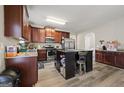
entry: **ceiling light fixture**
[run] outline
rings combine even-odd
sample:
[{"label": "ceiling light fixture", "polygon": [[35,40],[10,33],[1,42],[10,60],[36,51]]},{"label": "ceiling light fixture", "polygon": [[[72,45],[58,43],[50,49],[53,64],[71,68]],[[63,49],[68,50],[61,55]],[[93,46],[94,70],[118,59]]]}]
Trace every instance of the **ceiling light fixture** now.
[{"label": "ceiling light fixture", "polygon": [[55,18],[50,16],[48,16],[46,20],[47,21],[59,24],[64,25],[65,25],[67,21],[62,19]]}]

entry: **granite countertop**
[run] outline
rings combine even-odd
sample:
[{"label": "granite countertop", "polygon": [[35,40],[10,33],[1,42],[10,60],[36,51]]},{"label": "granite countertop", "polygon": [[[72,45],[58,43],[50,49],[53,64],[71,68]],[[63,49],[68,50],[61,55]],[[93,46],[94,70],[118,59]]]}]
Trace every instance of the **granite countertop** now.
[{"label": "granite countertop", "polygon": [[124,50],[119,50],[115,51],[103,50],[95,50],[98,51],[110,52],[124,52]]},{"label": "granite countertop", "polygon": [[5,57],[5,59],[15,58],[28,57],[37,57],[38,56],[37,52],[27,52],[23,53],[13,57]]},{"label": "granite countertop", "polygon": [[46,50],[46,48],[39,48],[36,50]]}]

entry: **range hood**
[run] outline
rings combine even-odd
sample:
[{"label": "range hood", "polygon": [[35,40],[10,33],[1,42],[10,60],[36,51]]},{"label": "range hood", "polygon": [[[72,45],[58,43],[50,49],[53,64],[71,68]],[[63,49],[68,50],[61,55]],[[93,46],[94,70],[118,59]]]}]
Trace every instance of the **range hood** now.
[{"label": "range hood", "polygon": [[54,43],[55,42],[54,37],[46,37],[45,40],[46,38],[46,43]]},{"label": "range hood", "polygon": [[44,37],[47,39],[54,39],[54,37],[46,36],[48,37]]}]

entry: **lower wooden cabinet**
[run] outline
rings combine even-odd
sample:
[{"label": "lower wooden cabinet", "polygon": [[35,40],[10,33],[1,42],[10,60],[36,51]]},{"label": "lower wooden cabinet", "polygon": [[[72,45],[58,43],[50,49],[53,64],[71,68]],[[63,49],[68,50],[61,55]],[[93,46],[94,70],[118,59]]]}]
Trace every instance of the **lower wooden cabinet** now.
[{"label": "lower wooden cabinet", "polygon": [[47,50],[45,49],[39,49],[37,50],[38,52],[38,61],[46,61],[47,59]]},{"label": "lower wooden cabinet", "polygon": [[30,87],[36,84],[38,80],[38,72],[37,57],[36,56],[32,57],[34,56],[30,57],[31,56],[27,57],[17,57],[5,59],[6,68],[15,68],[19,69],[19,70],[21,73],[20,80],[20,84],[18,84],[22,87]]},{"label": "lower wooden cabinet", "polygon": [[106,64],[111,65],[115,65],[115,57],[116,57],[114,52],[105,52],[104,55],[105,58],[103,59],[105,59],[104,62]]},{"label": "lower wooden cabinet", "polygon": [[106,51],[102,51],[96,50],[96,62],[98,62],[106,64],[113,66],[120,67],[120,68],[124,68],[124,52],[120,52]]},{"label": "lower wooden cabinet", "polygon": [[115,66],[122,68],[124,68],[124,53],[116,53],[116,57]]}]

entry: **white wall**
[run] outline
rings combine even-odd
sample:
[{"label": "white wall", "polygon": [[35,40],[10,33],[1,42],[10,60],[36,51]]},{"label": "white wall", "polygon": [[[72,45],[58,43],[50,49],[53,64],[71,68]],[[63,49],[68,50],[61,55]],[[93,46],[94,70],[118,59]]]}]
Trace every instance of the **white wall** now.
[{"label": "white wall", "polygon": [[[12,38],[10,38],[4,37],[4,12],[3,7],[4,6],[0,5],[0,44],[1,42],[4,46],[9,45],[13,45],[17,43],[17,40],[16,40]],[[1,64],[0,62],[0,73],[5,67],[4,63],[6,62],[2,62]]]},{"label": "white wall", "polygon": [[95,33],[95,42],[96,44],[95,45],[99,44],[99,40],[103,40],[107,41],[118,40],[121,44],[121,48],[124,48],[124,18],[120,18],[120,19],[112,21],[106,24],[100,26],[93,29],[87,30],[88,31],[83,31],[77,35],[77,45],[78,49],[84,49],[85,45],[84,46],[85,42],[84,38],[86,34],[91,32]]}]

